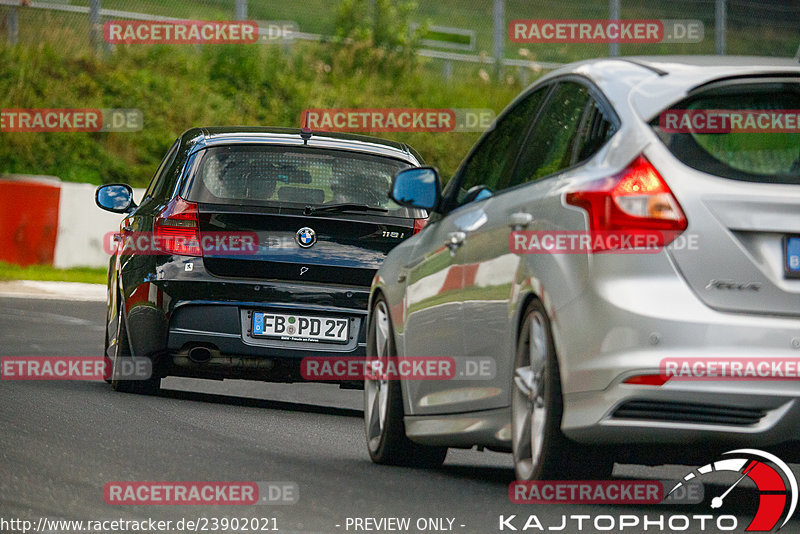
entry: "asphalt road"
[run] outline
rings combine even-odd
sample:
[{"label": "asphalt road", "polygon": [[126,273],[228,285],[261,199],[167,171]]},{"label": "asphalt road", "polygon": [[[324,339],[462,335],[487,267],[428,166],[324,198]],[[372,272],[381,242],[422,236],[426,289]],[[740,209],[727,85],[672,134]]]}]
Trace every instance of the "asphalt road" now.
[{"label": "asphalt road", "polygon": [[[216,382],[172,378],[163,380],[161,395],[153,397],[116,393],[104,382],[52,381],[0,381],[0,532],[22,532],[1,521],[20,518],[38,523],[39,518],[82,520],[122,519],[195,520],[199,518],[275,518],[268,524],[283,532],[365,532],[347,526],[348,518],[410,518],[412,528],[420,518],[446,518],[443,528],[407,529],[412,532],[498,533],[500,516],[517,515],[511,524],[521,530],[529,515],[535,515],[545,529],[562,525],[562,515],[610,516],[616,524],[610,532],[644,533],[642,526],[619,528],[620,515],[646,516],[716,514],[708,505],[711,495],[719,495],[736,480],[723,479],[706,487],[707,503],[694,506],[520,505],[509,502],[508,485],[513,479],[510,455],[487,452],[451,450],[444,468],[430,470],[384,467],[371,464],[364,445],[360,391],[345,391],[329,385],[278,385],[239,381]],[[93,356],[102,354],[104,307],[103,303],[11,298],[0,298],[0,356]],[[103,486],[110,481],[191,481],[195,480],[293,482],[299,486],[299,501],[293,505],[235,506],[125,506],[105,504]],[[727,498],[722,512],[738,516],[738,531],[743,531],[756,511],[756,490],[743,484]],[[652,467],[617,465],[614,475],[616,479],[678,479],[690,470],[685,466]],[[578,532],[576,520],[569,517],[564,533]],[[684,532],[701,532],[700,524],[693,520]],[[794,520],[783,532],[798,532],[798,523]],[[583,532],[597,532],[590,519]],[[704,532],[718,532],[712,520]]]}]

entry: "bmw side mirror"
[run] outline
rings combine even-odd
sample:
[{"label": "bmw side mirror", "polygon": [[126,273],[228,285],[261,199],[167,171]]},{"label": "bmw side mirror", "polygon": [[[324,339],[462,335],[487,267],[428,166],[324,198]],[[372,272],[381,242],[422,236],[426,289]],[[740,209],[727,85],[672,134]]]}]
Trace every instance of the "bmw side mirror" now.
[{"label": "bmw side mirror", "polygon": [[133,190],[128,184],[107,184],[97,188],[95,195],[95,201],[98,206],[103,209],[115,213],[127,213],[137,206],[133,200]]},{"label": "bmw side mirror", "polygon": [[437,170],[432,167],[413,167],[399,171],[394,178],[390,196],[393,201],[402,206],[423,209],[435,212],[441,201],[441,183]]}]

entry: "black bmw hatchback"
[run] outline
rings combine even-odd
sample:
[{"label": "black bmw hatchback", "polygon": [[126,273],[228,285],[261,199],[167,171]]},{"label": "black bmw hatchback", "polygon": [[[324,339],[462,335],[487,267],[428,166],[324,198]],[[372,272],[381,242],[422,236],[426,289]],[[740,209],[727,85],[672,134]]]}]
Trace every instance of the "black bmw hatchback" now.
[{"label": "black bmw hatchback", "polygon": [[[96,191],[96,202],[101,208],[124,215],[109,266],[105,354],[115,363],[111,383],[116,390],[146,393],[158,390],[162,376],[178,376],[219,379],[234,378],[283,382],[302,381],[301,360],[308,356],[363,356],[365,345],[367,301],[371,280],[388,251],[423,227],[427,213],[394,204],[387,196],[393,175],[400,169],[423,164],[419,155],[406,145],[369,137],[273,128],[205,128],[186,131],[169,149],[138,207],[133,201],[131,188],[123,184],[103,185]],[[147,361],[149,378],[116,372],[124,362]]]}]

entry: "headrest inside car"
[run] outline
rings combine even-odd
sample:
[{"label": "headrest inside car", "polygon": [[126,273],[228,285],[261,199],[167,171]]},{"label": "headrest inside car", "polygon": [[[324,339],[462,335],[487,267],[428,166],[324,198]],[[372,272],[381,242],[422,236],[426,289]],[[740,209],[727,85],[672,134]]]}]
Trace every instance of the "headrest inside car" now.
[{"label": "headrest inside car", "polygon": [[316,189],[300,187],[284,186],[278,190],[278,199],[282,201],[300,203],[305,203],[317,205],[324,203],[325,192],[321,189]]}]

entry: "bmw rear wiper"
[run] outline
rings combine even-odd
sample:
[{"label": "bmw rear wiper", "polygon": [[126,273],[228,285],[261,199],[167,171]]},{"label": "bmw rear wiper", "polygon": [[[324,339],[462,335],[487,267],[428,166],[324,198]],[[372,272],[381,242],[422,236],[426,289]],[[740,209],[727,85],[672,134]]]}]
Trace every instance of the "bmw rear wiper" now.
[{"label": "bmw rear wiper", "polygon": [[388,209],[380,207],[371,206],[363,204],[347,203],[341,203],[339,204],[333,204],[318,206],[306,205],[304,209],[304,215],[313,215],[317,213],[334,213],[348,211],[364,211],[387,212]]}]

